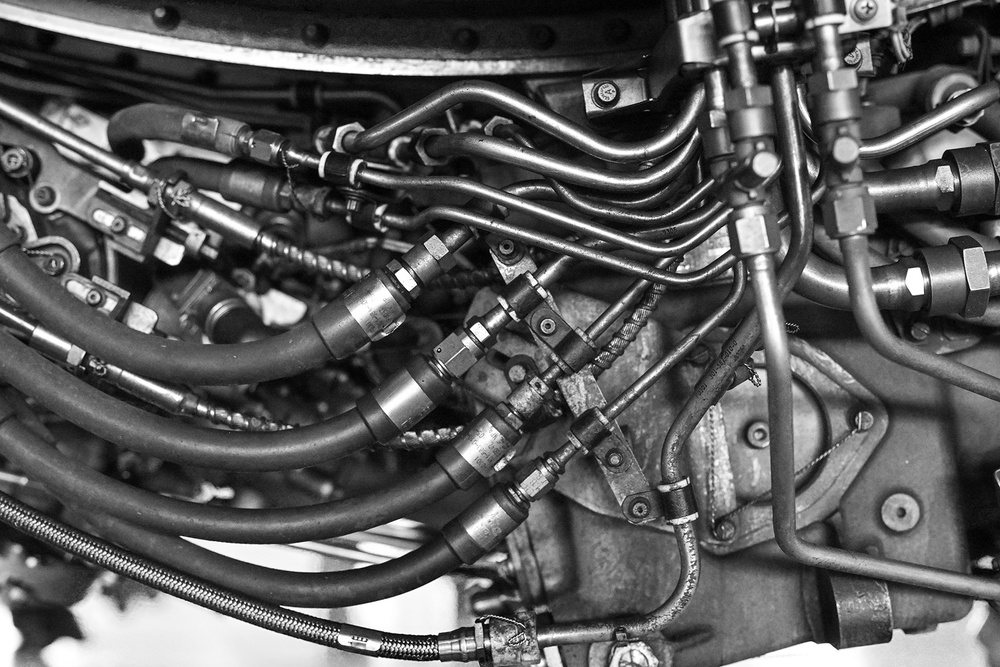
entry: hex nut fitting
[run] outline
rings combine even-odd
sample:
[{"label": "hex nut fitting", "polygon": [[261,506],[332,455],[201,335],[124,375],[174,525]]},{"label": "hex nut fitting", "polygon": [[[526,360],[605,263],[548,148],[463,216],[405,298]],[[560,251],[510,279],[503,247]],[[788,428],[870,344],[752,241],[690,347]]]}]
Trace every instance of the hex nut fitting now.
[{"label": "hex nut fitting", "polygon": [[780,238],[777,225],[770,219],[763,207],[753,206],[748,206],[735,210],[729,222],[729,231],[730,241],[734,252],[740,257],[746,257],[777,252],[780,246]]},{"label": "hex nut fitting", "polygon": [[948,243],[959,251],[964,270],[967,294],[962,312],[963,316],[969,318],[980,317],[986,313],[991,294],[989,268],[984,247],[979,241],[969,236],[960,236],[950,239]]},{"label": "hex nut fitting", "polygon": [[364,126],[357,122],[353,122],[345,125],[338,126],[334,132],[331,143],[331,150],[338,153],[348,153],[351,152],[345,149],[344,142],[345,138],[349,135],[357,134],[365,130]]},{"label": "hex nut fitting", "polygon": [[835,188],[828,192],[821,204],[821,209],[824,225],[829,236],[835,239],[864,234],[873,234],[877,224],[877,217],[874,201],[863,186]]}]

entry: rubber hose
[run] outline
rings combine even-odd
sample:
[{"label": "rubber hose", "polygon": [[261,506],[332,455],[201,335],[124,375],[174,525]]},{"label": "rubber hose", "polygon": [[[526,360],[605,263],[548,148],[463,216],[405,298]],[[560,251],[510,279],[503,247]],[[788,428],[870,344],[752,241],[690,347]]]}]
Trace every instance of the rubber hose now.
[{"label": "rubber hose", "polygon": [[[72,528],[40,513],[0,491],[0,521],[37,540],[154,589],[261,628],[302,640],[358,654],[426,661],[438,659],[438,638],[434,636],[417,636],[386,633],[329,621],[255,601],[197,580],[182,573],[137,556],[86,533]],[[343,637],[364,637],[366,641],[346,641]]]},{"label": "rubber hose", "polygon": [[287,332],[259,341],[225,345],[205,345],[172,340],[141,333],[111,319],[72,296],[20,251],[15,234],[5,227],[0,227],[0,289],[11,296],[45,326],[103,360],[147,377],[181,384],[215,386],[231,384],[247,384],[289,377],[322,365],[332,357],[313,321],[305,322]]},{"label": "rubber hose", "polygon": [[60,368],[6,333],[0,332],[0,378],[54,412],[85,430],[127,449],[177,463],[222,470],[245,471],[263,471],[296,469],[333,460],[374,444],[375,437],[356,408],[319,423],[292,429],[255,433],[198,427],[173,419],[158,416],[114,398]]},{"label": "rubber hose", "polygon": [[164,535],[125,523],[111,517],[90,515],[86,519],[101,535],[135,552],[214,584],[271,604],[307,608],[334,608],[357,605],[393,597],[415,589],[451,572],[463,563],[440,536],[400,557],[366,567],[332,572],[295,572],[256,565],[220,554],[177,537]]},{"label": "rubber hose", "polygon": [[51,493],[69,506],[112,516],[159,532],[217,541],[243,543],[290,543],[331,538],[374,527],[402,517],[447,495],[454,490],[453,482],[437,463],[413,475],[399,484],[365,496],[300,507],[251,509],[199,504],[155,494],[108,477],[79,462],[60,453],[16,419],[7,419],[0,427],[0,453],[27,475],[47,487]]}]

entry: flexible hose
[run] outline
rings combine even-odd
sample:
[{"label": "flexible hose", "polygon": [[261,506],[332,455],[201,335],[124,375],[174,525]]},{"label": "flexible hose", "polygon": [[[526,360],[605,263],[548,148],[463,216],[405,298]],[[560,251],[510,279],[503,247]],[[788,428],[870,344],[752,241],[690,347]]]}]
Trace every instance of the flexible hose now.
[{"label": "flexible hose", "polygon": [[456,489],[450,477],[435,463],[400,482],[368,495],[301,507],[254,509],[199,504],[156,494],[108,477],[78,461],[63,455],[16,419],[7,419],[0,427],[0,453],[30,477],[45,485],[53,494],[69,506],[107,515],[163,533],[219,541],[246,543],[288,543],[326,539],[374,527],[405,516],[446,496]]},{"label": "flexible hose", "polygon": [[364,567],[331,572],[295,572],[260,566],[220,554],[182,539],[153,532],[106,516],[90,515],[85,519],[104,537],[134,552],[213,584],[270,604],[306,608],[336,608],[361,604],[393,597],[415,589],[455,570],[462,562],[442,538],[438,537],[410,552],[385,562]]},{"label": "flexible hose", "polygon": [[37,540],[161,592],[177,597],[205,608],[267,630],[317,644],[364,655],[426,661],[438,659],[438,637],[404,635],[385,633],[317,618],[255,601],[246,596],[235,594],[135,555],[95,537],[56,521],[25,505],[0,491],[0,521]]}]

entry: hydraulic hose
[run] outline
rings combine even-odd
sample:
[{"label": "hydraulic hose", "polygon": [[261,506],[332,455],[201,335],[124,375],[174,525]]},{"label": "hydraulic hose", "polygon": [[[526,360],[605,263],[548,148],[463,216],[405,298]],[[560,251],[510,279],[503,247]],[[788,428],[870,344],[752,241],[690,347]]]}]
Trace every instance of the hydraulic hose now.
[{"label": "hydraulic hose", "polygon": [[237,140],[241,133],[249,132],[249,126],[239,121],[217,116],[209,117],[185,108],[169,105],[150,103],[144,103],[123,109],[112,116],[107,127],[107,139],[112,151],[126,159],[139,160],[143,155],[142,140],[160,140],[186,144],[232,156],[239,156]]},{"label": "hydraulic hose", "polygon": [[844,257],[852,309],[863,337],[877,351],[890,360],[966,390],[1000,402],[1000,379],[976,369],[961,364],[950,359],[917,349],[901,340],[890,331],[883,320],[873,292],[872,276],[866,236],[852,236],[841,239],[840,244]]},{"label": "hydraulic hose", "polygon": [[[809,543],[801,539],[796,532],[796,470],[793,423],[792,376],[784,315],[771,257],[759,257],[751,260],[751,278],[762,329],[768,372],[768,405],[771,441],[771,465],[773,521],[776,540],[784,552],[805,565],[984,599],[1000,600],[1000,582],[921,565],[911,564]],[[881,328],[885,328],[870,289],[870,273],[868,269],[867,240],[863,237],[849,237],[842,241],[845,257],[849,258],[852,299],[861,302],[858,312],[859,325],[862,318],[874,316]],[[867,289],[867,298],[858,299],[855,291]],[[885,334],[902,344],[885,329]]]},{"label": "hydraulic hose", "polygon": [[415,589],[455,570],[462,562],[442,538],[438,537],[410,552],[385,562],[360,568],[329,572],[297,572],[264,567],[226,556],[177,537],[160,534],[105,516],[90,515],[85,518],[104,537],[134,552],[216,585],[270,604],[306,608],[339,608],[390,598]]},{"label": "hydraulic hose", "polygon": [[[144,376],[182,384],[205,385],[246,384],[292,376],[319,366],[333,358],[342,358],[369,341],[369,336],[356,321],[358,315],[350,311],[342,298],[330,303],[310,320],[287,332],[263,340],[237,344],[204,345],[166,339],[137,332],[107,317],[69,294],[18,249],[18,237],[5,226],[0,231],[0,287],[47,327],[103,360]],[[356,291],[381,290],[396,308],[409,303],[401,295],[398,299],[373,276],[368,283],[358,284]],[[449,248],[457,248],[471,237],[467,229],[454,228],[443,239]],[[374,312],[364,312],[360,317],[374,317]]]},{"label": "hydraulic hose", "polygon": [[300,507],[251,509],[199,504],[155,494],[108,477],[62,454],[17,420],[8,418],[0,426],[0,453],[11,462],[69,506],[82,509],[87,512],[111,515],[123,521],[163,533],[226,542],[269,544],[327,539],[374,527],[399,518],[428,503],[428,499],[444,497],[456,489],[449,476],[436,464],[414,475],[405,482],[365,496]]},{"label": "hydraulic hose", "polygon": [[426,661],[439,659],[441,643],[450,639],[450,634],[434,636],[417,636],[386,633],[317,618],[258,602],[245,596],[232,593],[128,552],[105,541],[65,525],[29,507],[0,491],[0,521],[29,536],[53,547],[162,592],[261,628],[310,642],[354,653],[373,656]]},{"label": "hydraulic hose", "polygon": [[164,178],[182,172],[186,180],[196,188],[219,193],[227,200],[272,211],[284,212],[292,209],[292,198],[287,175],[280,171],[255,164],[235,160],[227,164],[203,159],[175,156],[159,158],[148,166],[153,172]]},{"label": "hydraulic hose", "polygon": [[386,144],[395,138],[415,129],[458,104],[475,102],[488,104],[557,138],[575,148],[600,159],[616,162],[640,162],[660,158],[681,145],[694,131],[704,104],[704,91],[700,86],[695,88],[682,104],[680,112],[668,130],[649,140],[630,143],[606,139],[503,86],[483,81],[462,81],[444,87],[417,103],[370,129],[348,134],[343,138],[344,148],[353,153],[362,153]]}]

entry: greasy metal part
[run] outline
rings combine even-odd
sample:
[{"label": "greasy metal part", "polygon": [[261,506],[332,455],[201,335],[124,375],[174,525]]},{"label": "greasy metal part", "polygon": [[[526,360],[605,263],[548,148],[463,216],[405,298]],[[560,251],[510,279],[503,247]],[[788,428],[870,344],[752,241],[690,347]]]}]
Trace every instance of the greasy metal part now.
[{"label": "greasy metal part", "polygon": [[819,575],[820,600],[826,641],[838,649],[848,648],[889,642],[892,638],[893,626],[891,603],[885,582],[831,572],[824,572]]}]

